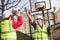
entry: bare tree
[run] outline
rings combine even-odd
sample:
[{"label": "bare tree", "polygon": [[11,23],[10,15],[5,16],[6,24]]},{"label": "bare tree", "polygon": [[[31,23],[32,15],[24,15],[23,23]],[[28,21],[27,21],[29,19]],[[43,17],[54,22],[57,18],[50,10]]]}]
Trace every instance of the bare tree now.
[{"label": "bare tree", "polygon": [[[0,0],[1,1],[0,5],[0,9],[2,12],[3,15],[4,10],[8,10],[12,8],[13,7],[17,6],[21,1],[22,0]],[[11,5],[14,3],[15,3],[15,5]],[[9,5],[10,5],[10,6],[9,7]],[[8,8],[5,8],[6,7]]]}]

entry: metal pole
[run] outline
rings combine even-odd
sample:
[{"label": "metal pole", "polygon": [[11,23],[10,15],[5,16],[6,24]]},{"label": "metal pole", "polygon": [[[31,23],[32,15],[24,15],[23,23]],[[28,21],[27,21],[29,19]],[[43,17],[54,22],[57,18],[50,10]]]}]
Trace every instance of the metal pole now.
[{"label": "metal pole", "polygon": [[[29,23],[30,31],[30,36],[31,40],[33,40],[32,37],[32,35],[31,24],[30,18],[27,19],[29,19]],[[25,9],[25,11],[28,15],[27,10],[27,9]],[[30,12],[29,13],[30,15]]]},{"label": "metal pole", "polygon": [[55,16],[53,12],[53,14],[54,24],[54,28],[55,30],[55,25],[56,21],[55,20]]},{"label": "metal pole", "polygon": [[44,10],[42,10],[42,11],[44,22],[45,25],[45,19]]},{"label": "metal pole", "polygon": [[52,8],[51,4],[51,0],[49,0],[50,8],[51,9]]},{"label": "metal pole", "polygon": [[[51,29],[50,20],[49,14],[47,9],[47,11],[48,21],[50,29]],[[50,40],[53,40],[52,32],[50,32]]]},{"label": "metal pole", "polygon": [[33,40],[32,35],[31,25],[31,21],[29,19],[30,30],[30,36],[31,40]]}]

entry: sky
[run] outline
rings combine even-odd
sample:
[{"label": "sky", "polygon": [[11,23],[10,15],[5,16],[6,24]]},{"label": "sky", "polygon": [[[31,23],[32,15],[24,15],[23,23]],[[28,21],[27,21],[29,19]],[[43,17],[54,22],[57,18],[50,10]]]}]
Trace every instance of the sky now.
[{"label": "sky", "polygon": [[[26,8],[30,9],[30,4],[29,0],[21,0],[21,1],[18,5],[17,7],[19,8],[21,12],[23,12],[25,7],[28,7]],[[50,0],[51,2],[52,7],[55,6],[56,7],[60,7],[60,0]],[[1,0],[0,0],[0,4],[1,4]],[[0,14],[1,16],[1,12],[0,10]]]},{"label": "sky", "polygon": [[[26,7],[30,9],[30,4],[29,0],[21,0],[20,4],[18,5],[18,9],[19,7],[21,11],[23,11],[25,7]],[[55,6],[56,7],[60,7],[60,0],[50,0],[51,2],[52,7]],[[49,4],[46,5],[49,6]],[[33,1],[34,0],[30,0],[32,1]],[[32,2],[32,3],[33,3],[34,2]],[[25,4],[26,4],[26,5],[25,6]],[[24,5],[24,6],[23,7],[23,5]]]}]

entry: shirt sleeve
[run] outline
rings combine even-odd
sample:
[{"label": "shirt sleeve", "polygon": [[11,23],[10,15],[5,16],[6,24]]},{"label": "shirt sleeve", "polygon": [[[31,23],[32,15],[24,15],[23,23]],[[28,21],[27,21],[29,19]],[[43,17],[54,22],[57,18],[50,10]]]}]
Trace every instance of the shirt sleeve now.
[{"label": "shirt sleeve", "polygon": [[49,26],[47,28],[48,36],[50,34],[50,30],[51,30]]},{"label": "shirt sleeve", "polygon": [[35,30],[36,28],[36,23],[34,22],[30,24],[34,27]]},{"label": "shirt sleeve", "polygon": [[23,23],[22,18],[21,16],[18,16],[18,21],[17,22],[13,20],[12,25],[14,29],[17,29],[19,26],[20,28]]}]

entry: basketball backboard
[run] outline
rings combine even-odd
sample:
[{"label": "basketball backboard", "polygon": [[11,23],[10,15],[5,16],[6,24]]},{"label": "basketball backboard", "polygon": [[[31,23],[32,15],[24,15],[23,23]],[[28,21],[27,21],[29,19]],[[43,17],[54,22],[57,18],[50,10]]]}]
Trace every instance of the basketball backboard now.
[{"label": "basketball backboard", "polygon": [[36,11],[36,6],[37,4],[40,8],[43,4],[44,8],[43,7],[44,11],[46,9],[51,9],[51,4],[50,0],[30,0],[30,8],[32,12],[36,12],[37,10]]}]

